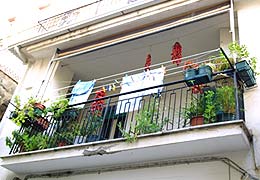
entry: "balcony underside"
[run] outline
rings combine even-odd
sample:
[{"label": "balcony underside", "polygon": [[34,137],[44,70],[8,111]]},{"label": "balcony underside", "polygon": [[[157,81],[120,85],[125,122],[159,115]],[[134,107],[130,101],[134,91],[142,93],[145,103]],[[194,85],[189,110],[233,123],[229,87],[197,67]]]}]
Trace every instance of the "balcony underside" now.
[{"label": "balcony underside", "polygon": [[170,131],[163,133],[156,133],[142,136],[134,143],[125,143],[124,139],[108,140],[64,147],[60,147],[51,149],[24,153],[2,157],[1,167],[2,166],[16,173],[31,174],[65,171],[72,171],[78,169],[94,170],[128,164],[137,163],[141,163],[151,161],[156,161],[168,159],[174,159],[192,156],[208,156],[221,153],[233,151],[239,151],[249,149],[250,136],[246,127],[242,120],[236,120],[199,126],[189,127]]}]

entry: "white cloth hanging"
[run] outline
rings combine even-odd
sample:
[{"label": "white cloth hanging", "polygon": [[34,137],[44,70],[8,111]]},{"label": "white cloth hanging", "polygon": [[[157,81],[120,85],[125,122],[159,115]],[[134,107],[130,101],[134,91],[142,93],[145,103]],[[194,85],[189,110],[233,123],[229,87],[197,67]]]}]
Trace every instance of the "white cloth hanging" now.
[{"label": "white cloth hanging", "polygon": [[[121,85],[121,92],[119,93],[124,93],[132,91],[159,85],[163,84],[164,74],[164,68],[159,68],[153,70],[129,76],[127,76],[123,77]],[[130,112],[134,110],[138,110],[141,104],[140,103],[141,98],[142,100],[142,96],[154,93],[157,93],[162,91],[162,87],[160,88],[155,88],[144,91],[142,91],[125,95],[119,96],[119,100],[117,106],[116,114],[127,112]]]},{"label": "white cloth hanging", "polygon": [[[74,87],[72,91],[72,96],[70,98],[69,105],[71,105],[87,101],[94,87],[96,80],[91,81],[83,82],[80,80],[79,80]],[[84,104],[80,105],[79,105],[76,107],[83,108],[84,106]]]}]

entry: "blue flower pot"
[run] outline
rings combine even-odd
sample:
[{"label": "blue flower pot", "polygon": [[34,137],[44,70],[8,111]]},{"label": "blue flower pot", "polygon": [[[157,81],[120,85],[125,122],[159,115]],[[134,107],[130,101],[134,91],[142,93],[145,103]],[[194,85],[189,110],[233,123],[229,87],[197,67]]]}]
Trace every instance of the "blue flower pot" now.
[{"label": "blue flower pot", "polygon": [[254,73],[252,69],[249,64],[248,64],[246,60],[245,60],[238,62],[235,64],[237,72],[240,78],[243,82],[246,87],[251,87],[255,85],[256,85],[256,81]]}]

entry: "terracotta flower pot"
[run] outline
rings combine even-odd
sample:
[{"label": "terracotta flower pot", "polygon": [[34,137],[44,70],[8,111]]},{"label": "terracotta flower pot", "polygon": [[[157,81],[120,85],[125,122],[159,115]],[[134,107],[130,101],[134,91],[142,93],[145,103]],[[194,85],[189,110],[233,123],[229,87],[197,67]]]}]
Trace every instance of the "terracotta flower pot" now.
[{"label": "terracotta flower pot", "polygon": [[202,116],[198,116],[191,118],[190,123],[191,126],[202,125],[204,122],[204,117]]},{"label": "terracotta flower pot", "polygon": [[42,104],[40,103],[36,103],[35,102],[34,107],[39,109],[43,111],[46,107]]}]

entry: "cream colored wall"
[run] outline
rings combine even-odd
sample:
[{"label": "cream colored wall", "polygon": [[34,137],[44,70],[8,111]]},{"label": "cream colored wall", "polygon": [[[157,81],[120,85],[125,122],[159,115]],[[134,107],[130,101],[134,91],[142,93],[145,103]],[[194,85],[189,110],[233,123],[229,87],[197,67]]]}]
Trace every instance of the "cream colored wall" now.
[{"label": "cream colored wall", "polygon": [[[46,70],[48,65],[49,59],[39,59],[33,62],[34,63],[28,64],[27,70],[23,79],[18,86],[15,91],[13,97],[17,95],[20,96],[22,102],[26,101],[29,97],[38,95],[37,98],[39,99],[41,98],[39,93],[38,93],[42,83],[42,81],[45,77]],[[8,119],[10,113],[14,108],[10,103],[6,111],[0,124],[0,155],[7,154],[9,153],[9,149],[5,145],[5,137],[7,136],[11,136],[11,133],[13,130],[18,128],[13,122]],[[64,87],[61,83],[62,81],[66,81],[67,85],[69,84],[73,76],[73,74],[69,69],[65,68],[61,69],[58,69],[57,73],[54,73],[55,76],[52,79],[50,88],[55,88]],[[55,99],[53,98],[57,96],[57,94],[50,90],[51,93],[47,94],[43,99],[51,99],[49,100]],[[68,93],[64,91],[63,91],[59,93]]]},{"label": "cream colored wall", "polygon": [[[129,180],[134,180],[132,179],[139,180],[229,180],[227,179],[237,180],[241,179],[241,174],[236,171],[232,168],[229,169],[229,166],[223,163],[224,162],[208,162],[188,163],[172,165],[157,167],[137,168],[137,169],[122,170],[103,172],[102,171],[97,173],[76,175],[72,176],[65,175],[64,177],[46,178],[29,178],[29,180],[55,180],[59,179],[66,180],[83,180],[87,179],[104,180],[122,180],[120,179]],[[231,159],[235,162],[239,164],[243,164],[242,167],[247,170],[251,167],[247,162],[246,158],[247,156],[247,152],[236,152],[224,154],[219,154],[215,156],[222,157],[227,157]]]},{"label": "cream colored wall", "polygon": [[[260,25],[257,20],[260,16],[260,0],[244,0],[236,3],[235,7],[237,11],[239,31],[239,39],[241,44],[245,44],[248,48],[249,51],[252,56],[256,56],[258,60],[258,72],[260,72],[259,69],[260,53],[259,49],[260,35],[259,36]],[[246,90],[244,95],[245,103],[245,115],[247,126],[249,127],[253,134],[254,153],[255,153],[256,164],[259,169],[260,165],[260,120],[259,122],[260,117],[258,113],[259,112],[260,96],[260,86],[259,88],[260,80],[258,75],[257,80],[259,86],[250,90]]]},{"label": "cream colored wall", "polygon": [[[62,63],[58,63],[56,68],[54,69],[53,78],[52,76],[47,86],[47,88],[45,92],[44,93],[44,99],[56,100],[57,99],[62,98],[66,98],[66,94],[68,94],[68,90],[69,90],[68,86],[70,86],[73,78],[74,74],[70,69],[65,66],[64,68],[61,64]],[[75,84],[75,82],[72,83]],[[63,87],[68,87],[66,88]]]}]

